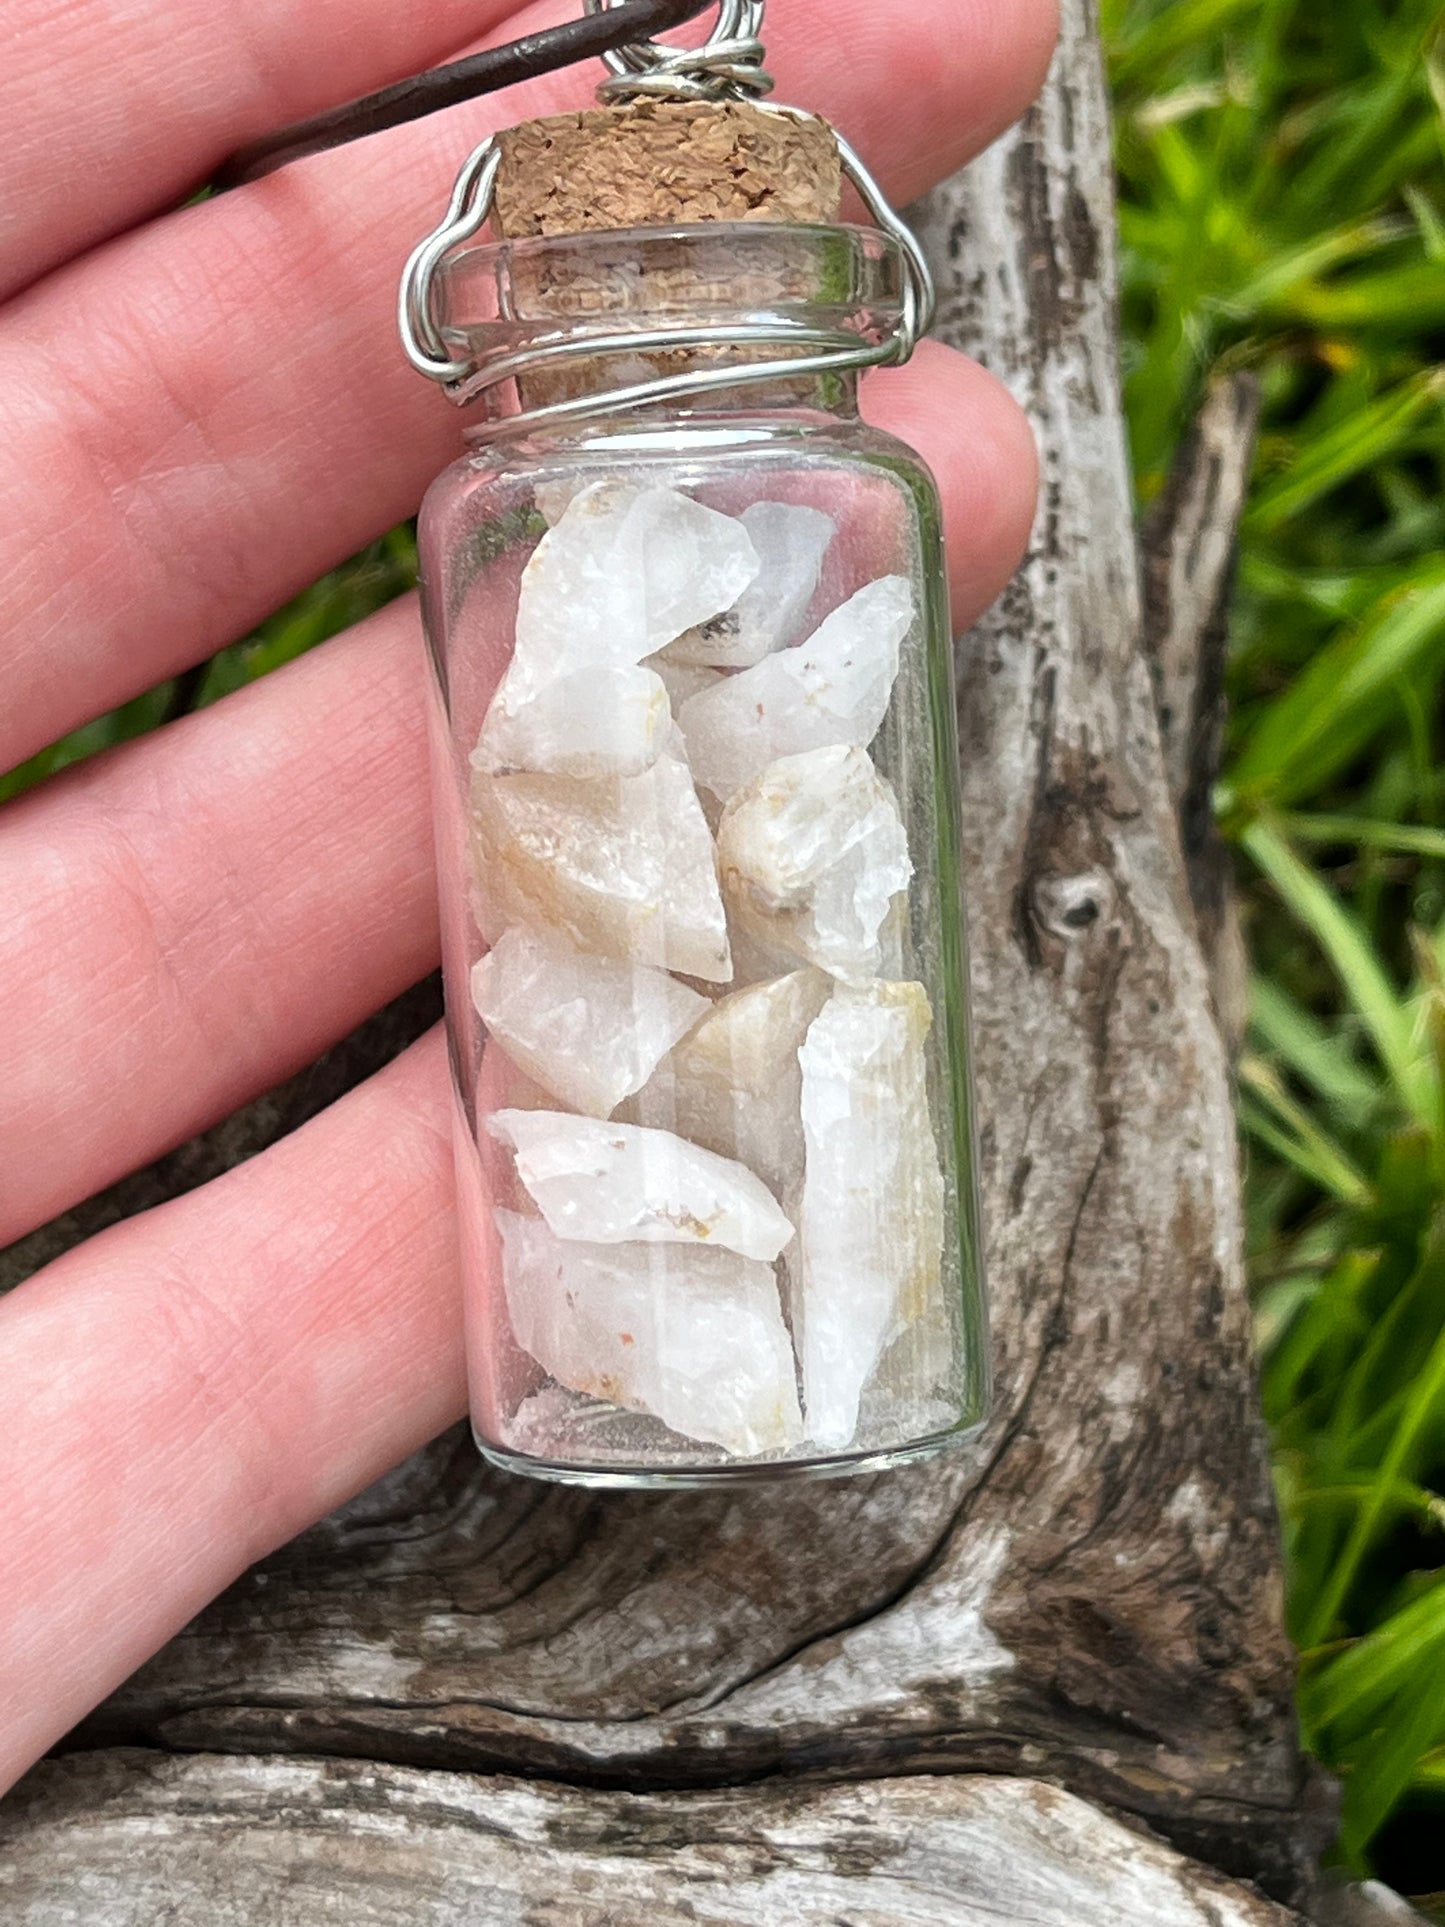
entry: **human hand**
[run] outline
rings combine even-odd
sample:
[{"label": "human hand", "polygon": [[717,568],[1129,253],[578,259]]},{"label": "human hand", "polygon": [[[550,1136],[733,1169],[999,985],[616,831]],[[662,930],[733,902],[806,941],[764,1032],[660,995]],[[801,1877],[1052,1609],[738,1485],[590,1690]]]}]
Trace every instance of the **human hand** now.
[{"label": "human hand", "polygon": [[[223,9],[169,0],[139,10],[1,0],[0,498],[13,564],[0,591],[0,767],[208,655],[411,509],[458,443],[456,418],[406,365],[394,336],[398,265],[443,204],[460,157],[493,125],[584,104],[597,72],[578,70],[309,161],[219,199],[164,213],[245,139],[451,55],[468,32],[501,41],[569,15],[576,5],[443,0],[397,10],[355,0]],[[1,1788],[239,1573],[419,1446],[464,1409],[443,1049],[433,1036],[293,1136],[207,1187],[92,1238],[0,1303],[0,1678],[6,1683]],[[62,775],[0,811],[0,1245],[163,1152],[293,1072],[435,964],[436,938],[417,612],[408,601],[216,706]],[[902,18],[869,0],[790,0],[769,24],[780,98],[816,108],[844,128],[899,204],[956,167],[1020,112],[1040,82],[1054,32],[1051,0],[921,0]],[[1020,558],[1034,511],[1035,461],[1023,419],[996,383],[959,355],[927,343],[908,368],[869,379],[864,412],[920,450],[939,478],[948,525],[955,620],[966,624],[998,593]]]}]

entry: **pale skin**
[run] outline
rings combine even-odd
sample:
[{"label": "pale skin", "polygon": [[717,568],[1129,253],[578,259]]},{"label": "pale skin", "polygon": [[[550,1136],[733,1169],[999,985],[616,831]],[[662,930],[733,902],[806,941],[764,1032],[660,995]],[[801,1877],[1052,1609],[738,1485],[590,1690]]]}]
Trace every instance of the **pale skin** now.
[{"label": "pale skin", "polygon": [[[209,203],[175,209],[230,149],[255,135],[473,47],[572,16],[574,0],[512,8],[506,0],[269,0],[218,8],[203,0],[0,0],[0,514],[9,565],[0,574],[0,768],[201,659],[405,514],[459,447],[459,420],[401,358],[393,321],[398,263],[443,206],[459,158],[493,126],[586,103],[597,71],[576,71],[310,161]],[[0,1302],[0,1788],[5,1787],[241,1571],[407,1456],[464,1411],[443,1052],[435,1035],[287,1140],[211,1185],[91,1239]],[[0,810],[0,1246],[175,1145],[296,1070],[437,962],[418,612],[408,600],[217,706],[76,769]],[[778,93],[839,123],[901,205],[967,160],[1021,113],[1041,83],[1056,31],[1052,0],[774,0],[767,31]],[[864,413],[923,453],[943,491],[955,622],[964,626],[998,595],[1024,552],[1037,498],[1035,453],[1024,420],[998,384],[962,356],[927,343],[910,366],[866,381]]]}]

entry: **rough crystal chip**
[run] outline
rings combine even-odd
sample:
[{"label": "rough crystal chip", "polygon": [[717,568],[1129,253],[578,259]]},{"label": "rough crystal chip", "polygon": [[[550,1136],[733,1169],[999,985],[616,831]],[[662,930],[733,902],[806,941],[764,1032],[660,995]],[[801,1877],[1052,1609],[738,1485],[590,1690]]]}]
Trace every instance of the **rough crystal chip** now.
[{"label": "rough crystal chip", "polygon": [[925,1315],[886,1345],[862,1393],[854,1445],[881,1451],[917,1442],[958,1427],[965,1403],[953,1330],[941,1283]]},{"label": "rough crystal chip", "polygon": [[901,643],[913,619],[913,595],[906,577],[888,576],[869,584],[828,616],[809,640],[784,649],[684,703],[678,719],[687,742],[690,765],[699,784],[726,800],[777,758],[832,745],[868,746],[883,720],[899,668]]},{"label": "rough crystal chip", "polygon": [[673,728],[669,694],[662,678],[647,667],[604,666],[558,677],[517,702],[512,671],[504,678],[487,713],[471,764],[484,772],[524,771],[554,773],[583,778],[638,775],[654,765]]},{"label": "rough crystal chip", "polygon": [[726,608],[757,574],[757,557],[743,525],[669,488],[640,488],[610,480],[579,489],[526,563],[520,586],[514,654],[484,721],[474,760],[485,773],[518,770],[586,777],[637,774],[651,766],[664,745],[670,725],[668,693],[654,671],[637,666],[686,626]]},{"label": "rough crystal chip", "polygon": [[549,527],[556,525],[578,494],[601,481],[615,482],[626,479],[617,475],[586,475],[574,472],[552,480],[536,484],[533,493],[534,508],[542,515]]},{"label": "rough crystal chip", "polygon": [[641,1090],[623,1106],[622,1115],[630,1121],[670,1130],[716,1153],[740,1161],[781,1196],[797,1185],[803,1174],[800,1047],[829,994],[829,979],[820,971],[804,969],[723,997],[667,1056]]},{"label": "rough crystal chip", "polygon": [[756,938],[739,923],[735,915],[728,916],[729,941],[733,964],[732,985],[737,988],[746,988],[794,972],[799,962],[797,956]]},{"label": "rough crystal chip", "polygon": [[794,1447],[802,1437],[793,1358],[770,1266],[722,1248],[572,1242],[557,1237],[538,1219],[497,1211],[508,1309],[516,1341],[558,1382],[581,1393],[654,1416],[676,1432],[744,1457]]},{"label": "rough crystal chip", "polygon": [[645,1084],[666,1052],[711,1008],[707,1000],[660,970],[581,953],[517,927],[509,931],[471,973],[474,1002],[490,1034],[500,1042],[513,1062],[564,1104],[598,1118],[608,1117],[622,1099]]},{"label": "rough crystal chip", "polygon": [[887,1344],[929,1314],[940,1293],[944,1231],[944,1187],[928,1112],[924,1047],[932,1016],[926,993],[918,983],[876,982],[861,988],[839,987],[810,1029],[800,1052],[806,1168],[801,1211],[799,1260],[790,1269],[792,1323],[802,1368],[807,1434],[817,1445],[837,1451],[855,1438],[861,1393]]},{"label": "rough crystal chip", "polygon": [[718,829],[718,855],[726,906],[738,925],[759,940],[802,957],[837,976],[850,980],[877,974],[882,962],[880,937],[895,900],[912,875],[906,836],[890,786],[878,774],[865,750],[844,745],[819,749],[779,759],[730,800]]},{"label": "rough crystal chip", "polygon": [[730,607],[757,575],[759,563],[751,539],[742,524],[672,489],[599,481],[579,491],[537,546],[523,573],[517,617],[514,701],[519,702],[559,675],[596,669],[601,664],[635,665],[687,629]]},{"label": "rough crystal chip", "polygon": [[710,982],[730,981],[731,963],[712,838],[686,766],[665,752],[651,769],[636,777],[586,780],[539,774],[473,775],[473,840],[483,929],[492,930],[520,924],[559,933],[579,950],[672,970]]},{"label": "rough crystal chip", "polygon": [[484,1039],[475,1088],[476,1111],[481,1117],[501,1109],[555,1109],[558,1100],[556,1094],[546,1089],[515,1063],[494,1037]]},{"label": "rough crystal chip", "polygon": [[817,588],[823,556],[837,531],[831,517],[814,508],[767,501],[753,504],[738,518],[752,540],[760,562],[759,575],[728,611],[688,631],[669,644],[665,654],[674,663],[737,669],[751,667],[793,640]]},{"label": "rough crystal chip", "polygon": [[[725,680],[724,672],[715,669],[670,661],[665,652],[651,658],[648,665],[661,679],[666,689],[674,715],[678,712],[684,702]],[[685,741],[679,733],[680,752],[685,759]]]},{"label": "rough crystal chip", "polygon": [[556,1236],[603,1244],[633,1241],[721,1245],[752,1259],[773,1260],[793,1235],[793,1227],[760,1179],[738,1163],[691,1144],[669,1132],[556,1113],[504,1109],[487,1120],[489,1132],[514,1150],[516,1172]]}]

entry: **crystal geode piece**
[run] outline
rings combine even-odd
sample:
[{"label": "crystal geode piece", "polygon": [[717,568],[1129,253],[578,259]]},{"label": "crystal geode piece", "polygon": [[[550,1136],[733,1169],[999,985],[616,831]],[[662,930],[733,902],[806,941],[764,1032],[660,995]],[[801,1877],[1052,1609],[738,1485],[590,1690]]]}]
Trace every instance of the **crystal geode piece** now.
[{"label": "crystal geode piece", "polygon": [[859,988],[839,987],[812,1025],[800,1052],[806,1167],[799,1227],[800,1253],[789,1269],[793,1329],[801,1363],[807,1434],[820,1448],[843,1449],[855,1438],[861,1394],[886,1346],[928,1314],[940,1295],[944,1236],[944,1186],[929,1116],[924,1046],[933,1017],[921,984],[878,981]]},{"label": "crystal geode piece", "polygon": [[660,970],[583,953],[520,928],[509,930],[472,972],[473,999],[484,1024],[518,1067],[561,1102],[591,1116],[606,1118],[625,1097],[641,1088],[673,1045],[710,1009],[709,1001]]},{"label": "crystal geode piece", "polygon": [[781,1196],[797,1186],[804,1170],[799,1049],[829,994],[830,981],[821,971],[805,969],[733,993],[719,1000],[658,1066],[652,1077],[624,1106],[621,1115],[634,1122],[671,1131],[749,1168]]},{"label": "crystal geode piece", "polygon": [[758,574],[758,556],[743,525],[676,490],[603,480],[580,490],[536,547],[523,573],[516,623],[515,667],[521,696],[528,696],[559,674],[594,671],[599,665],[636,665],[688,629],[731,607]]},{"label": "crystal geode piece", "polygon": [[712,838],[688,769],[666,752],[641,776],[586,780],[540,774],[473,775],[473,840],[482,928],[488,931],[519,924],[558,933],[579,950],[682,973],[709,982],[729,982],[731,963]]},{"label": "crystal geode piece", "polygon": [[817,588],[823,558],[837,530],[832,518],[817,509],[763,500],[748,507],[738,519],[751,538],[760,561],[759,575],[728,610],[679,636],[667,646],[666,657],[676,663],[732,669],[749,668],[793,640]]},{"label": "crystal geode piece", "polygon": [[489,709],[471,762],[474,768],[492,774],[513,771],[552,773],[582,778],[639,775],[653,765],[668,741],[673,725],[669,693],[663,679],[648,667],[605,666],[564,675],[544,684],[536,694],[514,703],[511,676],[504,679]]},{"label": "crystal geode piece", "polygon": [[781,650],[684,703],[679,718],[695,780],[724,801],[778,758],[828,746],[847,745],[866,748],[882,723],[899,669],[901,643],[913,619],[913,594],[907,578],[889,575],[868,584],[826,618],[808,641]]},{"label": "crystal geode piece", "polygon": [[581,1243],[556,1237],[541,1220],[499,1210],[495,1215],[502,1240],[504,1286],[514,1338],[556,1381],[580,1393],[654,1416],[682,1436],[712,1443],[740,1457],[794,1447],[802,1438],[793,1356],[770,1266],[723,1248]]},{"label": "crystal geode piece", "polygon": [[841,744],[781,758],[730,799],[718,828],[718,856],[726,908],[739,926],[760,941],[793,953],[841,978],[852,980],[877,974],[883,960],[879,934],[912,873],[906,836],[891,788],[877,772],[865,750]]},{"label": "crystal geode piece", "polygon": [[692,1144],[670,1132],[553,1112],[502,1110],[486,1120],[489,1133],[513,1150],[517,1174],[557,1237],[601,1244],[640,1242],[720,1245],[750,1258],[772,1261],[793,1236],[793,1227],[760,1179],[740,1164]]}]

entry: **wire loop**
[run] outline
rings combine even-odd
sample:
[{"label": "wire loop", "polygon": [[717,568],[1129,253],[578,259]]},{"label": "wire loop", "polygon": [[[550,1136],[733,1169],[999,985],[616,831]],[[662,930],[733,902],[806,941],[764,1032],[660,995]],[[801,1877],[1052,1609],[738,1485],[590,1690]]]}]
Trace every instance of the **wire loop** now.
[{"label": "wire loop", "polygon": [[414,248],[404,268],[400,290],[398,324],[404,349],[413,367],[453,394],[475,371],[472,363],[452,360],[435,318],[433,282],[445,256],[478,234],[489,217],[501,158],[495,135],[488,136],[462,164],[443,221]]},{"label": "wire loop", "polygon": [[[501,159],[494,136],[484,140],[464,163],[442,222],[414,250],[402,275],[398,327],[411,364],[463,404],[504,382],[570,360],[694,348],[782,348],[786,357],[682,369],[648,380],[523,410],[504,425],[582,419],[660,400],[783,378],[799,378],[906,361],[933,318],[934,289],[927,263],[913,235],[848,142],[834,132],[842,167],[875,224],[899,250],[903,268],[901,309],[893,331],[874,341],[846,329],[821,329],[787,317],[686,327],[671,326],[534,343],[512,351],[459,360],[451,352],[435,310],[435,279],[447,256],[480,233],[489,216]],[[711,100],[754,98],[771,90],[760,37],[765,0],[717,0],[718,14],[709,38],[695,50],[650,40],[625,44],[602,55],[610,72],[597,91],[604,101],[641,96]],[[584,0],[588,17],[613,11],[624,0]],[[787,109],[760,105],[760,111],[782,115]]]},{"label": "wire loop", "polygon": [[[718,18],[708,39],[700,48],[678,48],[649,38],[603,54],[610,75],[597,89],[598,98],[606,103],[642,97],[713,100],[755,98],[771,93],[774,82],[761,66],[766,53],[760,37],[765,0],[718,0]],[[586,13],[594,15],[612,10],[621,0],[585,0]]]},{"label": "wire loop", "polygon": [[814,329],[782,318],[765,323],[716,324],[688,329],[668,327],[535,345],[504,355],[458,360],[450,352],[435,312],[435,279],[446,257],[479,234],[489,217],[500,157],[494,136],[485,140],[464,163],[442,222],[413,251],[403,274],[399,302],[399,330],[412,367],[440,384],[453,401],[466,405],[499,384],[557,362],[623,353],[653,353],[677,348],[786,347],[794,352],[787,358],[678,371],[649,381],[531,409],[508,419],[505,427],[592,417],[673,397],[681,399],[714,390],[791,377],[799,378],[906,361],[932,321],[935,297],[931,275],[919,245],[850,144],[835,132],[844,174],[857,191],[871,219],[900,251],[903,269],[901,314],[895,330],[880,342],[870,342],[851,332]]}]

